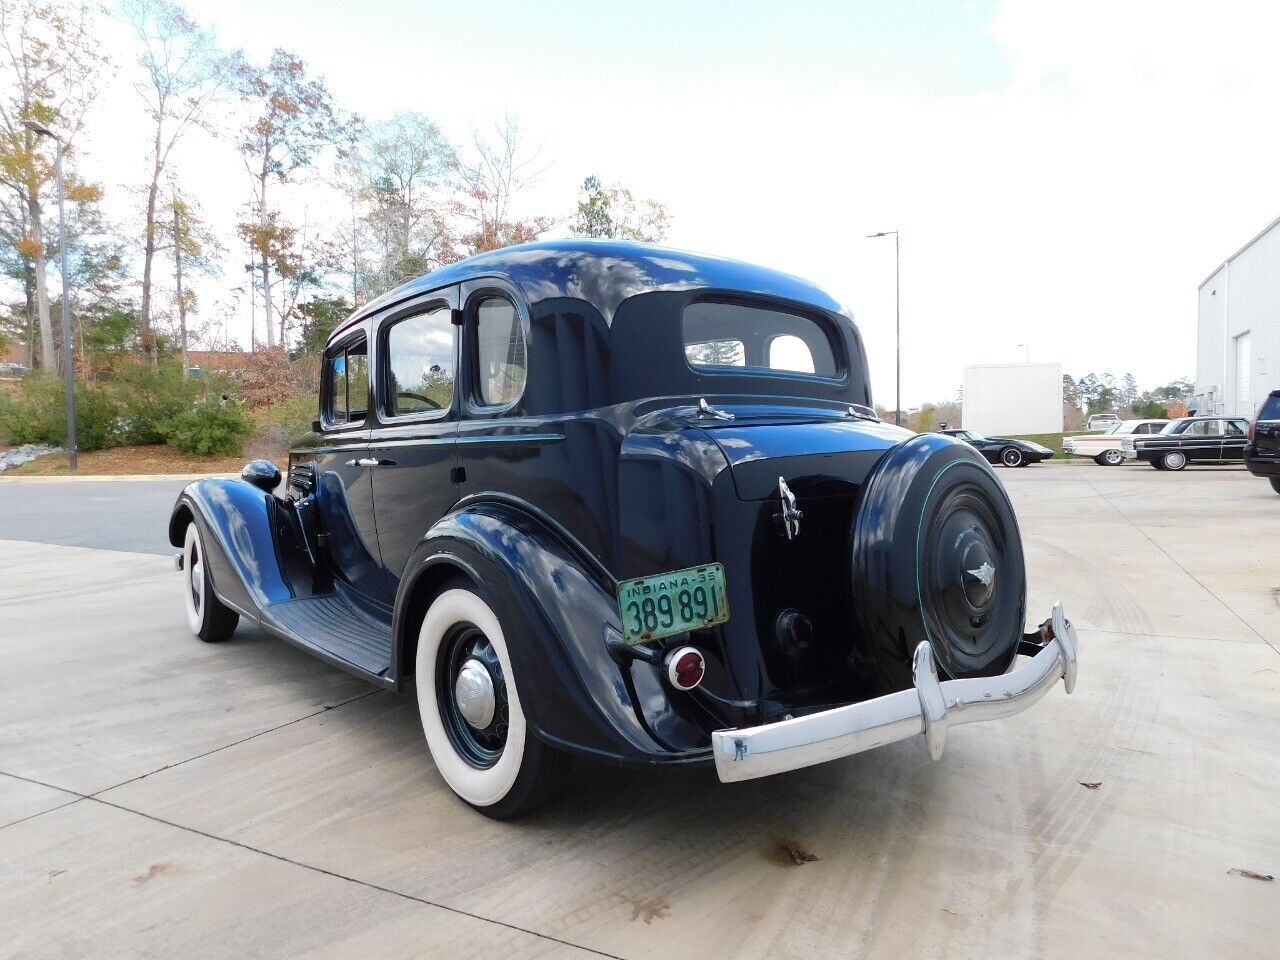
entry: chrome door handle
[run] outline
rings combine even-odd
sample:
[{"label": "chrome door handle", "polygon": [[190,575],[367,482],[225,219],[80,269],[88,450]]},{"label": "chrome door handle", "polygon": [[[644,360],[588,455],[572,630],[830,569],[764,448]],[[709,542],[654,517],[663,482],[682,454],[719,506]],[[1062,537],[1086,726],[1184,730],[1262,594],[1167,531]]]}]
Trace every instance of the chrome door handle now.
[{"label": "chrome door handle", "polygon": [[349,467],[354,467],[358,466],[363,467],[370,467],[379,465],[381,461],[371,458],[360,458],[347,461],[345,465]]}]

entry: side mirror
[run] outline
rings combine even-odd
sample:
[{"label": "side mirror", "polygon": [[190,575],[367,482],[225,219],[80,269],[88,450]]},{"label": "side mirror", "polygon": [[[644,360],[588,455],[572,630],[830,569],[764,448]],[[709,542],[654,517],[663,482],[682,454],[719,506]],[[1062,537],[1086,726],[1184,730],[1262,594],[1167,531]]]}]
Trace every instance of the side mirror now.
[{"label": "side mirror", "polygon": [[281,471],[274,462],[264,459],[259,459],[246,464],[241,473],[241,479],[270,494],[279,484],[281,479]]},{"label": "side mirror", "polygon": [[313,433],[317,433],[321,432],[322,426],[321,420],[317,418],[311,421],[311,430]]}]

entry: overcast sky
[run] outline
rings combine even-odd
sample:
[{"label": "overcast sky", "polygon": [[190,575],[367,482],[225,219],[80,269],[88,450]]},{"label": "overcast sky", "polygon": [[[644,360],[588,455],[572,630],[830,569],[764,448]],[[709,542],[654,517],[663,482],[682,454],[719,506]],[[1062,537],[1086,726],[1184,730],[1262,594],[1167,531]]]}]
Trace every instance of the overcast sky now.
[{"label": "overcast sky", "polygon": [[[1278,5],[1270,3],[1071,2],[666,2],[410,2],[406,0],[212,0],[189,8],[217,28],[221,41],[263,61],[277,45],[301,55],[345,108],[373,121],[405,108],[426,112],[458,143],[506,111],[517,115],[550,164],[525,212],[568,213],[584,176],[593,173],[665,202],[673,215],[670,244],[775,266],[817,280],[853,310],[867,342],[877,401],[893,406],[893,244],[864,234],[901,229],[904,404],[954,397],[966,362],[1061,361],[1068,372],[1133,372],[1145,387],[1194,373],[1196,287],[1218,264],[1280,213]],[[119,207],[144,176],[142,127],[129,40],[109,24],[103,33],[117,63],[83,147],[85,172],[102,179]],[[230,147],[194,137],[178,157],[181,173],[227,238],[251,187]],[[327,211],[304,187],[289,202],[319,221]],[[242,284],[241,257],[229,256],[222,287]],[[247,340],[246,306],[235,322]]]}]

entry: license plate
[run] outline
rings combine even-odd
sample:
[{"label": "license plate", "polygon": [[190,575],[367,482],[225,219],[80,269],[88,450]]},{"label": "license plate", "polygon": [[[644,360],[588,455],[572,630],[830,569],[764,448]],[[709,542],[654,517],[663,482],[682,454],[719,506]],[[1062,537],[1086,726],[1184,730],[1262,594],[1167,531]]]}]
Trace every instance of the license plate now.
[{"label": "license plate", "polygon": [[720,562],[626,581],[617,588],[625,643],[637,644],[725,622],[729,619],[724,570]]}]

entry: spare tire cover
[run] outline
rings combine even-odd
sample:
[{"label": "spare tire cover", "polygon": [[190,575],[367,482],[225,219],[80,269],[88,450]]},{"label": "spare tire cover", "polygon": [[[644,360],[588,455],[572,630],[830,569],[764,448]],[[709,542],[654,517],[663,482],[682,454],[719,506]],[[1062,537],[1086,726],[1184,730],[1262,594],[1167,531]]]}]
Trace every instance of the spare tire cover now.
[{"label": "spare tire cover", "polygon": [[912,656],[919,642],[930,641],[940,672],[951,678],[999,675],[1011,664],[1024,629],[1026,601],[1024,556],[1014,511],[1003,486],[983,457],[967,444],[942,435],[921,434],[894,447],[880,459],[866,481],[853,528],[851,551],[852,600],[855,619],[855,660],[865,669],[878,693],[912,686]]}]

